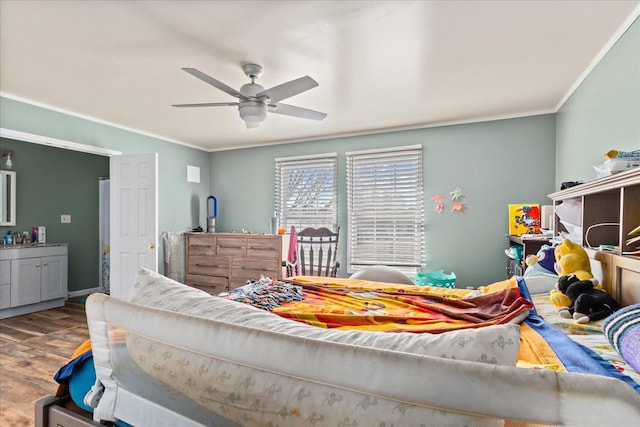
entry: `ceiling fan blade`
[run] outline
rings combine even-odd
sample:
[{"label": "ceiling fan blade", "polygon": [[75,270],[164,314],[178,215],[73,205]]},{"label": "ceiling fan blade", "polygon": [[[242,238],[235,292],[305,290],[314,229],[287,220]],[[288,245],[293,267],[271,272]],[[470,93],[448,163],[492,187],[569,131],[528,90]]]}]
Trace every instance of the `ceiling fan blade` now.
[{"label": "ceiling fan blade", "polygon": [[204,103],[182,104],[174,104],[171,106],[180,108],[187,107],[204,107],[225,106],[237,106],[240,104],[236,102],[227,102],[225,103]]},{"label": "ceiling fan blade", "polygon": [[263,91],[255,95],[261,97],[265,96],[269,97],[272,103],[276,103],[279,101],[293,96],[313,88],[319,85],[315,80],[308,76],[306,76],[287,82]]},{"label": "ceiling fan blade", "polygon": [[244,95],[235,89],[232,88],[212,77],[194,68],[183,68],[181,69],[197,78],[225,92],[234,97],[244,100],[249,99]]},{"label": "ceiling fan blade", "polygon": [[269,108],[270,113],[274,113],[292,116],[302,118],[316,120],[320,121],[324,119],[328,114],[316,111],[287,104],[279,103],[274,105],[272,104],[269,105],[270,109]]}]

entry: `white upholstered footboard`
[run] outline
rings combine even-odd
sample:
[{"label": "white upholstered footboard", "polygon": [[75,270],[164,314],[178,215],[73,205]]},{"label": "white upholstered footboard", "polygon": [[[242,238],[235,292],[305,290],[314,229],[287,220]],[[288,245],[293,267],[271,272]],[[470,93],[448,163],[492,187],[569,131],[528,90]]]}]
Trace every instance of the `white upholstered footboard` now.
[{"label": "white upholstered footboard", "polygon": [[[567,425],[635,425],[640,418],[640,397],[634,390],[617,380],[587,375],[560,373],[447,359],[306,338],[138,305],[95,293],[87,300],[87,313],[97,374],[106,389],[96,411],[96,418],[111,419],[118,417],[122,388],[130,392],[131,372],[140,372],[152,378],[151,385],[135,391],[141,398],[153,401],[157,395],[170,395],[170,402],[159,405],[179,416],[194,419],[203,424],[220,425],[236,423],[243,425],[305,425],[316,419],[322,425],[393,425],[501,425],[503,419]],[[127,336],[126,345],[112,332],[114,328],[123,328]],[[149,356],[155,352],[160,355],[149,365]],[[206,416],[217,417],[219,424],[207,420]],[[138,365],[133,368],[118,364]],[[147,390],[154,386],[161,390]]]}]

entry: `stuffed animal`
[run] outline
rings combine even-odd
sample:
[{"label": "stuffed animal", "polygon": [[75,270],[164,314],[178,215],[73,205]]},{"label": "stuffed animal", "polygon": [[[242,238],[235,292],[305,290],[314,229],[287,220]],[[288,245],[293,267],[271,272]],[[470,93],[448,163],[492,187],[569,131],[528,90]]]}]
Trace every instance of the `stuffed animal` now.
[{"label": "stuffed animal", "polygon": [[[554,251],[555,261],[554,269],[561,278],[573,274],[581,281],[591,280],[594,287],[598,284],[592,275],[589,258],[584,248],[580,245],[568,239],[564,239],[560,244],[556,246]],[[557,289],[550,292],[550,300],[559,309],[570,306],[571,302],[569,298]]]},{"label": "stuffed animal", "polygon": [[566,276],[562,276],[557,283],[557,290],[565,295],[570,299],[571,303],[568,307],[561,309],[558,313],[564,318],[572,318],[578,323],[586,323],[602,319],[607,317],[619,309],[619,305],[616,300],[605,292],[594,288],[593,281],[589,280],[580,281],[573,273]]},{"label": "stuffed animal", "polygon": [[526,272],[530,275],[534,273],[539,274],[556,274],[554,266],[555,264],[555,260],[554,247],[547,245],[543,245],[539,251],[534,255],[530,255],[526,257],[525,262],[528,267]]}]

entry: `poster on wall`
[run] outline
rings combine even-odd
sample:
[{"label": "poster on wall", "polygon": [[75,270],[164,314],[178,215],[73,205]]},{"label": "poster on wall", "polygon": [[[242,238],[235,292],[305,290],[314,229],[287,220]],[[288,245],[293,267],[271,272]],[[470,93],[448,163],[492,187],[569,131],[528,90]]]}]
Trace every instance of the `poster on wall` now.
[{"label": "poster on wall", "polygon": [[540,208],[539,204],[509,204],[509,234],[513,235],[532,234],[540,234],[541,221]]}]

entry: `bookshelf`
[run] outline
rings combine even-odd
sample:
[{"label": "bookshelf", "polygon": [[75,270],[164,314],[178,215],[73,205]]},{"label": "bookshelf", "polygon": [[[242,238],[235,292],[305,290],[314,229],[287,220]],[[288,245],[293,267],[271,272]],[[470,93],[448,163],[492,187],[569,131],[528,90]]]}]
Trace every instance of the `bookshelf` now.
[{"label": "bookshelf", "polygon": [[527,267],[525,260],[527,256],[537,254],[543,245],[550,245],[550,241],[542,235],[539,237],[531,238],[515,235],[507,235],[508,241],[508,247],[515,248],[521,253],[521,259],[517,260],[507,256],[506,270],[507,274],[507,279],[514,275],[523,275]]},{"label": "bookshelf", "polygon": [[[569,199],[578,199],[582,207],[581,217],[582,221],[582,242],[585,247],[597,248],[601,245],[610,245],[616,248],[614,252],[621,254],[627,254],[635,251],[640,244],[628,243],[631,238],[630,233],[640,225],[640,167],[606,177],[592,181],[548,195],[553,200],[554,212],[560,204]],[[554,228],[554,236],[565,230],[557,215],[555,215]]]},{"label": "bookshelf", "polygon": [[580,216],[582,225],[581,236],[583,246],[603,254],[598,256],[609,265],[607,284],[612,295],[620,301],[632,297],[620,293],[622,283],[630,283],[635,285],[629,287],[640,294],[640,242],[632,240],[640,223],[640,167],[585,183],[547,195],[553,200],[554,214],[553,235],[557,236],[566,229],[560,222],[557,213],[558,206],[568,201],[577,202],[581,209]]}]

